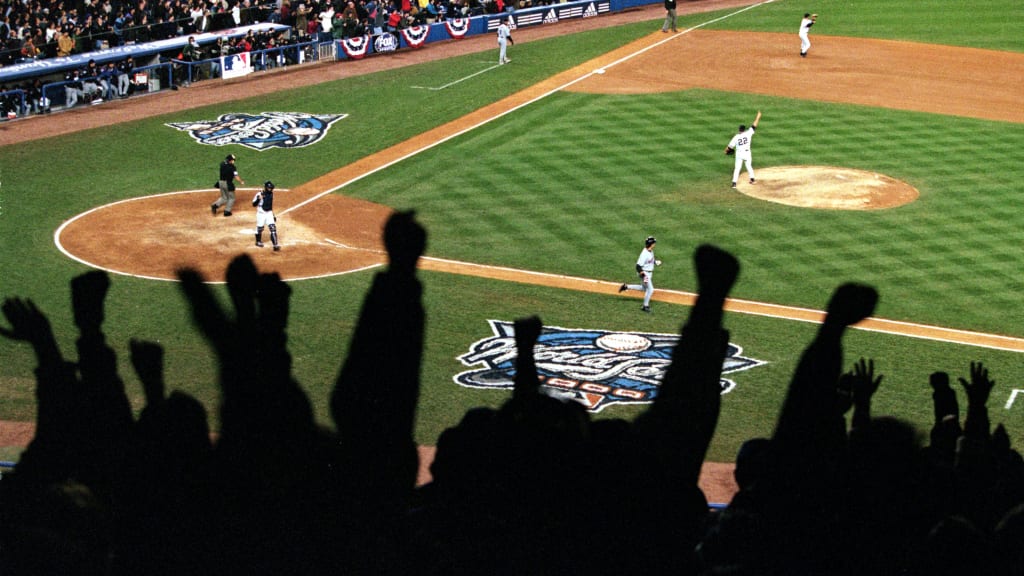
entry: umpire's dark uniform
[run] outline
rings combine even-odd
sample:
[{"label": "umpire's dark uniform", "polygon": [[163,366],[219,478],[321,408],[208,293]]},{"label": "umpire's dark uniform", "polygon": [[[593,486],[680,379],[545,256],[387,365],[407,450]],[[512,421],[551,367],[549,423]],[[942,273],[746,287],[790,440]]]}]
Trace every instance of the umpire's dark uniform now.
[{"label": "umpire's dark uniform", "polygon": [[218,183],[217,187],[219,188],[221,194],[220,198],[211,205],[211,211],[215,216],[219,207],[224,205],[224,216],[231,216],[233,207],[235,202],[235,186],[234,181],[237,180],[244,185],[244,181],[238,175],[235,163],[236,157],[230,153],[220,165]]}]

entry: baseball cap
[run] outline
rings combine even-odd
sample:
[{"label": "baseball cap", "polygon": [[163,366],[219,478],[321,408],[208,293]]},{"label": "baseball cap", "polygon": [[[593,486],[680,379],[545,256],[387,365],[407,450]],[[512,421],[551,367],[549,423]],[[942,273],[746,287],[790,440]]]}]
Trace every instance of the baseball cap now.
[{"label": "baseball cap", "polygon": [[235,155],[231,154],[229,154],[226,156],[226,160],[234,160],[236,159]]}]

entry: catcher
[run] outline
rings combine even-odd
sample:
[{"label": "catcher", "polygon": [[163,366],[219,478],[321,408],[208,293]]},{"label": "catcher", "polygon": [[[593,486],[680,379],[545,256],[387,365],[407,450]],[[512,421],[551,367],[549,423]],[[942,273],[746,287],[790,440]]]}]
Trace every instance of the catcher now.
[{"label": "catcher", "polygon": [[256,222],[257,226],[255,234],[256,246],[261,248],[265,246],[262,241],[262,236],[264,227],[269,227],[270,235],[274,251],[280,251],[281,247],[279,243],[276,225],[276,218],[273,212],[273,204],[275,185],[269,180],[265,182],[262,190],[256,193],[252,201],[252,205],[257,208]]}]

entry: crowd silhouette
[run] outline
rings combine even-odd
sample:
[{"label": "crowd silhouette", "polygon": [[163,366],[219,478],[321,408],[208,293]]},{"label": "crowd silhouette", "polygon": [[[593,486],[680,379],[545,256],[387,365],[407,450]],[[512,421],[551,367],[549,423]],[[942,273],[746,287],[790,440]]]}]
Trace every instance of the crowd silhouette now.
[{"label": "crowd silhouette", "polygon": [[426,319],[416,267],[428,237],[411,212],[396,212],[383,229],[390,265],[374,277],[329,402],[334,430],[317,425],[309,401],[292,375],[287,335],[290,289],[276,274],[260,274],[246,255],[234,259],[226,272],[230,309],[223,308],[199,273],[185,269],[178,274],[195,322],[219,360],[220,430],[212,439],[205,406],[183,392],[166,393],[163,349],[154,342],[131,341],[131,363],[143,388],[146,405],[135,419],[102,326],[109,280],[105,272],[87,272],[70,282],[78,359],[64,358],[45,314],[28,299],[6,298],[0,335],[32,345],[37,358],[37,431],[13,472],[0,481],[0,571],[4,574],[530,574],[872,575],[1021,574],[1024,566],[1024,463],[1001,424],[993,429],[985,406],[995,382],[981,362],[958,380],[967,401],[963,416],[949,374],[936,372],[930,379],[935,421],[927,435],[900,419],[871,413],[871,399],[884,380],[866,358],[844,371],[842,341],[847,328],[872,314],[878,297],[874,289],[858,284],[839,285],[828,304],[826,319],[800,358],[770,438],[750,438],[737,453],[735,474],[740,490],[724,510],[711,511],[697,480],[719,418],[721,372],[729,338],[722,309],[740,270],[735,257],[713,246],[700,246],[694,257],[699,290],[655,402],[635,420],[590,418],[580,405],[548,397],[541,389],[533,354],[543,323],[535,316],[515,321],[516,367],[513,393],[500,408],[474,408],[439,437],[430,483],[417,489],[414,432]]}]

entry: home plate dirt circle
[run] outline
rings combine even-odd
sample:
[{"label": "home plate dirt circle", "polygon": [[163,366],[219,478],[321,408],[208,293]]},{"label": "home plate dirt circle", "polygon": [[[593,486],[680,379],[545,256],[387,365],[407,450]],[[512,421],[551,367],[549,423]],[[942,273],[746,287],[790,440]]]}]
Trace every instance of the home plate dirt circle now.
[{"label": "home plate dirt circle", "polygon": [[384,264],[386,257],[380,238],[384,223],[392,210],[385,206],[331,193],[293,211],[288,209],[313,196],[309,191],[280,189],[274,200],[283,251],[271,251],[269,229],[263,232],[264,249],[255,246],[255,210],[249,201],[255,189],[239,189],[233,217],[213,216],[208,206],[220,194],[209,190],[174,192],[124,200],[96,208],[72,218],[55,232],[55,242],[68,256],[87,265],[110,272],[152,279],[176,280],[179,269],[187,268],[197,271],[209,281],[222,282],[229,262],[241,254],[248,254],[262,272],[275,272],[287,280],[314,278],[344,273]]},{"label": "home plate dirt circle", "polygon": [[904,182],[879,173],[849,168],[821,166],[782,166],[756,169],[756,184],[749,184],[742,181],[738,184],[738,191],[748,196],[772,202],[798,207],[841,210],[877,210],[898,207],[918,199],[919,193],[917,189]]}]

